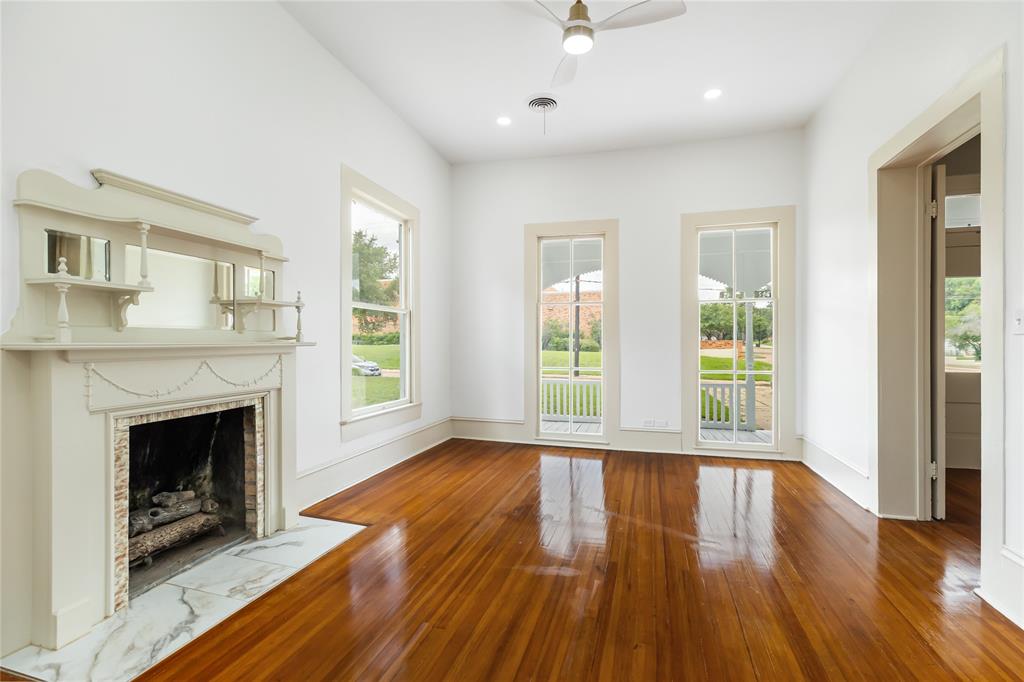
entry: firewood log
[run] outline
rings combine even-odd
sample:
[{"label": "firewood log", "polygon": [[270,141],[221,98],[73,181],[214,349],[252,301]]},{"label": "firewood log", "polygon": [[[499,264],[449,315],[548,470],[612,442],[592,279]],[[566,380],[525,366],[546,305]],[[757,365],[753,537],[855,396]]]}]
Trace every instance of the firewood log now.
[{"label": "firewood log", "polygon": [[200,512],[159,527],[129,539],[128,557],[130,562],[159,552],[203,534],[220,526],[220,517],[216,514],[211,514]]},{"label": "firewood log", "polygon": [[147,532],[152,530],[153,526],[152,522],[148,514],[148,509],[132,511],[129,516],[129,537],[133,537],[142,533]]},{"label": "firewood log", "polygon": [[168,507],[186,501],[194,499],[196,495],[194,491],[190,490],[185,491],[163,492],[157,494],[152,497],[152,502],[159,506]]},{"label": "firewood log", "polygon": [[165,507],[156,507],[136,510],[129,515],[129,537],[133,537],[141,533],[150,531],[154,528],[177,520],[201,511],[203,504],[203,500],[193,499]]}]

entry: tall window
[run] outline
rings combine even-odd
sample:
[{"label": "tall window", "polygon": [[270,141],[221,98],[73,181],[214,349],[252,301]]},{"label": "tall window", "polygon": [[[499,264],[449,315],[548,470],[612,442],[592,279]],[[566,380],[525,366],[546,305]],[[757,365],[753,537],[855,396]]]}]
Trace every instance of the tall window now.
[{"label": "tall window", "polygon": [[699,336],[699,439],[703,441],[773,446],[776,372],[774,344],[775,331],[774,250],[774,229],[771,225],[739,228],[710,228],[699,232],[699,329],[692,331]]},{"label": "tall window", "polygon": [[981,325],[981,298],[982,292],[980,255],[981,243],[980,215],[981,211],[981,194],[948,195],[945,200],[945,325],[945,368],[947,372],[969,372],[980,373],[982,352]]},{"label": "tall window", "polygon": [[539,394],[540,429],[541,433],[603,434],[603,375],[602,348],[604,300],[603,271],[603,237],[588,236],[575,238],[543,238],[540,243],[538,319],[539,339]]},{"label": "tall window", "polygon": [[407,221],[383,208],[354,199],[351,203],[351,359],[351,412],[354,417],[409,402],[410,360],[409,346],[410,330],[410,302],[409,269],[410,231]]}]

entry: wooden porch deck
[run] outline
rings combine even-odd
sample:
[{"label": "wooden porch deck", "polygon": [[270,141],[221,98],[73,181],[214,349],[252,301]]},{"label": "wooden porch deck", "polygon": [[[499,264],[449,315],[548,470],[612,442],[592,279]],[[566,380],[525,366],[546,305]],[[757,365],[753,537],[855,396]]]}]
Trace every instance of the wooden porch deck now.
[{"label": "wooden porch deck", "polygon": [[[570,422],[561,420],[541,419],[541,433],[557,433],[566,434],[570,433]],[[587,434],[596,435],[601,433],[601,424],[598,422],[576,422],[572,424],[572,433],[577,434]]]},{"label": "wooden porch deck", "polygon": [[[772,432],[768,430],[747,431],[739,430],[736,433],[736,442],[743,444],[751,444],[772,445]],[[700,440],[708,442],[721,442],[728,443],[732,442],[732,431],[729,429],[700,428]]]}]

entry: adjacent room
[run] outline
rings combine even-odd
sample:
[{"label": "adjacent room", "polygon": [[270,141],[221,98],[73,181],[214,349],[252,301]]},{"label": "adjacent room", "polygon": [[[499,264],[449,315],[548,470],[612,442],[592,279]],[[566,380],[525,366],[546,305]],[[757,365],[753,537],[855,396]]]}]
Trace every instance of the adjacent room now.
[{"label": "adjacent room", "polygon": [[432,0],[0,1],[0,679],[62,681],[195,680],[1024,680],[1024,5],[1019,1]]}]

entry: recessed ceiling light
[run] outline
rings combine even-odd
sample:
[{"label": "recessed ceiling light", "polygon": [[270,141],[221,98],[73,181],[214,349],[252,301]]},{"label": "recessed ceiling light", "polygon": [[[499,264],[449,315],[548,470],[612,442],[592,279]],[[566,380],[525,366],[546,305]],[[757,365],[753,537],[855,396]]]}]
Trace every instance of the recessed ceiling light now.
[{"label": "recessed ceiling light", "polygon": [[719,98],[723,93],[722,89],[715,88],[707,90],[704,94],[704,99],[709,100],[714,100]]},{"label": "recessed ceiling light", "polygon": [[512,121],[508,116],[501,116],[496,119],[497,125],[504,127],[510,126]]}]

